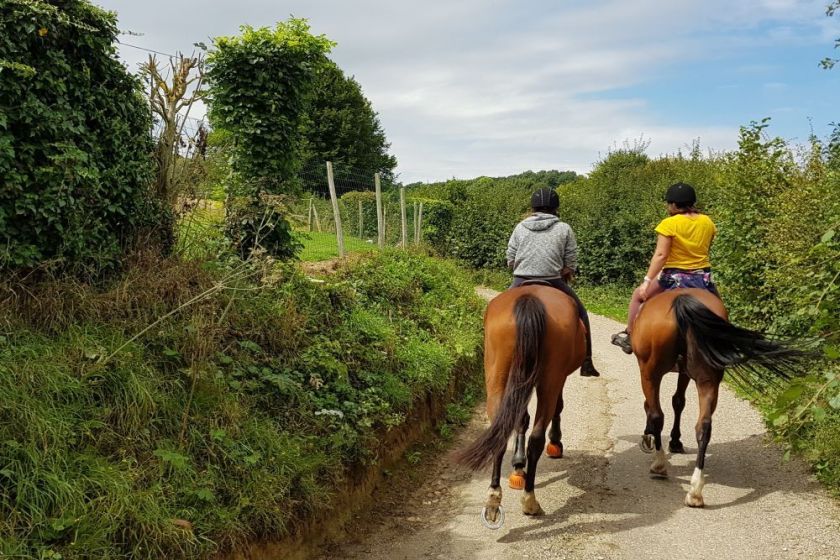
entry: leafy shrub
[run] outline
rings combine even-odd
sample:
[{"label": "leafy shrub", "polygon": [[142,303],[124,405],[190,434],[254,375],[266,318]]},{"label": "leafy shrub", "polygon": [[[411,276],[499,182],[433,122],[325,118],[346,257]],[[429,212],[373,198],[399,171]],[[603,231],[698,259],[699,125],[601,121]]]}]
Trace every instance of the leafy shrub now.
[{"label": "leafy shrub", "polygon": [[694,158],[689,159],[679,155],[652,160],[635,148],[614,151],[596,165],[589,177],[562,186],[557,190],[560,197],[560,217],[571,225],[576,234],[579,246],[578,259],[581,277],[593,284],[635,283],[648,266],[656,240],[654,228],[659,221],[667,216],[662,198],[668,185],[680,180],[691,183],[696,187],[701,204],[706,204],[713,189],[710,172],[713,168],[713,163]]},{"label": "leafy shrub", "polygon": [[118,32],[115,16],[81,0],[54,3],[10,0],[0,4],[0,61],[6,61],[0,67],[0,178],[0,268],[32,267],[49,260],[59,260],[65,268],[95,273],[116,266],[126,245],[130,245],[141,230],[169,230],[163,241],[171,243],[171,223],[147,195],[151,176],[151,116],[137,80],[131,76],[117,59],[114,44]]},{"label": "leafy shrub", "polygon": [[211,120],[215,128],[223,129],[233,135],[232,167],[247,183],[249,191],[262,190],[275,194],[285,191],[283,185],[294,177],[301,164],[299,150],[302,139],[299,130],[316,73],[333,44],[324,36],[311,36],[306,20],[293,18],[285,22],[278,23],[274,29],[242,26],[240,36],[219,37],[214,40],[214,48],[207,57]]},{"label": "leafy shrub", "polygon": [[426,185],[410,185],[413,195],[451,203],[451,207],[440,207],[441,216],[430,216],[434,229],[428,239],[439,254],[459,259],[474,267],[505,267],[505,246],[514,227],[527,211],[531,193],[541,187],[555,188],[561,183],[575,179],[576,174],[572,172],[544,171],[536,173],[530,172],[503,178],[483,177],[468,181],[458,180]]},{"label": "leafy shrub", "polygon": [[229,144],[231,169],[234,175],[228,180],[227,193],[248,199],[246,204],[227,216],[227,231],[233,235],[232,240],[242,254],[248,254],[261,236],[272,254],[282,257],[293,256],[298,247],[291,236],[291,227],[284,216],[273,214],[270,229],[263,230],[263,217],[270,212],[261,201],[262,193],[277,194],[293,192],[298,186],[296,176],[301,164],[300,150],[303,137],[300,131],[310,94],[318,68],[325,63],[325,56],[334,44],[324,36],[311,36],[306,20],[292,18],[286,22],[279,22],[274,29],[243,26],[241,36],[217,37],[207,60],[211,120],[215,127],[232,136]]},{"label": "leafy shrub", "polygon": [[224,229],[225,235],[237,250],[241,258],[247,259],[255,249],[262,249],[270,255],[280,259],[290,259],[294,257],[302,246],[294,236],[289,222],[278,212],[257,198],[238,199],[233,197],[228,197],[226,207],[225,225]]}]

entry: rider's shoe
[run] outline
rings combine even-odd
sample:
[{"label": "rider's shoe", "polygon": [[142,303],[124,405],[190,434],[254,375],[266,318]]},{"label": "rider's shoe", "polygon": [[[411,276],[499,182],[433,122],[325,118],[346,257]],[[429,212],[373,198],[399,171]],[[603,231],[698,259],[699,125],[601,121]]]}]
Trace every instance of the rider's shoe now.
[{"label": "rider's shoe", "polygon": [[595,368],[591,357],[586,357],[583,362],[580,369],[580,375],[586,377],[599,377],[600,373]]},{"label": "rider's shoe", "polygon": [[632,354],[632,348],[630,338],[630,334],[625,330],[615,334],[611,338],[611,343],[615,345],[620,347],[626,354]]}]

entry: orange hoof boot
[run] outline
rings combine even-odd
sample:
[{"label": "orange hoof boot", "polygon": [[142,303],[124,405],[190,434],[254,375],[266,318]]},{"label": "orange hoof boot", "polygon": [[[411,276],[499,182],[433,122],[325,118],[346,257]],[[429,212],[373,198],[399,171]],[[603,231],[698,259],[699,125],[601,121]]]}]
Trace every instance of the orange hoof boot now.
[{"label": "orange hoof boot", "polygon": [[509,477],[509,487],[514,490],[520,490],[524,489],[525,483],[525,478],[524,473],[517,472],[511,473]]},{"label": "orange hoof boot", "polygon": [[556,444],[552,443],[548,443],[546,447],[546,453],[548,457],[557,459],[563,457],[563,448],[562,443]]}]

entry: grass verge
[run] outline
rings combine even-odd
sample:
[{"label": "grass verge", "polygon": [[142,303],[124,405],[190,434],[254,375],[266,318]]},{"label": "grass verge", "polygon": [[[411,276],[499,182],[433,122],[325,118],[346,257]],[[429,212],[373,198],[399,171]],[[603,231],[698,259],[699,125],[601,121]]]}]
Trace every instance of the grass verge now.
[{"label": "grass verge", "polygon": [[294,267],[232,259],[207,262],[141,257],[111,286],[96,288],[60,279],[27,286],[0,286],[0,552],[2,558],[202,558],[259,541],[278,540],[299,532],[308,520],[330,510],[337,489],[379,461],[391,433],[407,421],[415,403],[445,395],[453,380],[479,375],[482,302],[474,296],[470,278],[451,264],[414,254],[384,252],[350,264],[321,283],[312,282]]}]

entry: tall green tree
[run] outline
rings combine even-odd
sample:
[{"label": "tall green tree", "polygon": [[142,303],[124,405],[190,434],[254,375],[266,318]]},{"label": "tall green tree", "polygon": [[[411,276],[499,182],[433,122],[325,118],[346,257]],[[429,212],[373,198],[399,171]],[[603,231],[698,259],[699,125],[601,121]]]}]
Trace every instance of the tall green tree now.
[{"label": "tall green tree", "polygon": [[319,69],[304,126],[303,168],[307,170],[319,170],[326,160],[334,163],[336,176],[350,182],[362,181],[357,190],[363,190],[371,185],[373,174],[379,172],[385,180],[391,180],[397,163],[396,157],[388,153],[390,145],[370,101],[364,96],[361,86],[352,76],[347,76],[335,63],[330,61]]}]

